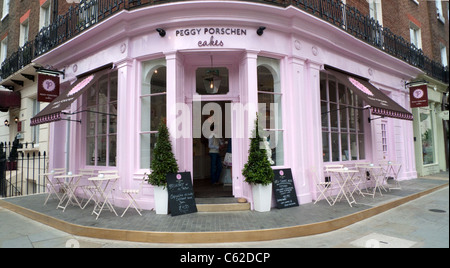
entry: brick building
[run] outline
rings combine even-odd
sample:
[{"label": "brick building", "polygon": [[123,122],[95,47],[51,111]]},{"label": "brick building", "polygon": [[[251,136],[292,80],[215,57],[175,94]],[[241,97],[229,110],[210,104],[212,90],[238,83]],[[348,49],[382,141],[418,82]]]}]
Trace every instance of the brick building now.
[{"label": "brick building", "polygon": [[[0,120],[2,123],[0,130],[0,142],[11,141],[19,134],[20,142],[30,142],[42,145],[47,143],[48,135],[45,127],[37,128],[31,128],[25,123],[43,107],[36,99],[36,87],[37,77],[36,68],[40,66],[31,63],[34,41],[40,30],[50,25],[58,15],[66,13],[70,6],[76,5],[74,3],[70,4],[65,0],[23,0],[19,1],[7,0],[0,0],[0,13],[1,17],[0,30],[0,60],[2,64],[1,91],[12,90],[16,94],[20,94],[21,101],[18,105],[10,106],[8,113],[0,112]],[[10,122],[10,127],[2,127],[5,122]],[[8,110],[8,107],[2,107],[2,110]],[[16,120],[18,124],[14,123]]]}]

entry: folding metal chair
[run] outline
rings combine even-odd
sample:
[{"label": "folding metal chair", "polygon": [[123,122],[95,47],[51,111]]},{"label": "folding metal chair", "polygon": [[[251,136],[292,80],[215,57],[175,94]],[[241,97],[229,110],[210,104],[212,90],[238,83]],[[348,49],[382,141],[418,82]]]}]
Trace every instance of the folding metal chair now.
[{"label": "folding metal chair", "polygon": [[321,193],[319,195],[316,199],[314,203],[315,205],[322,197],[330,204],[328,205],[332,206],[334,202],[330,195],[327,196],[327,192],[332,189],[333,184],[331,178],[330,174],[326,171],[326,168],[324,168],[324,176],[325,180],[323,182],[321,177],[322,173],[317,170],[313,169],[314,177],[317,190]]},{"label": "folding metal chair", "polygon": [[141,212],[142,210],[139,206],[135,199],[134,199],[133,195],[136,196],[142,191],[142,187],[144,183],[145,182],[149,180],[145,178],[139,183],[139,188],[137,189],[122,189],[122,192],[128,200],[129,202],[128,206],[126,208],[121,216],[122,218],[124,215],[130,207],[131,205],[137,211],[140,216],[142,216]]},{"label": "folding metal chair", "polygon": [[[97,188],[93,185],[88,183],[88,184],[83,185],[79,188],[81,188],[83,192],[85,197],[88,197],[88,199],[84,205],[83,205],[82,209],[84,209],[91,200],[96,201],[94,198],[94,196],[96,193],[95,189]],[[95,172],[97,172],[93,169],[80,169],[79,172],[83,177],[81,178],[87,180],[87,178],[95,176]],[[82,203],[84,200],[83,198],[83,200]]]},{"label": "folding metal chair", "polygon": [[[62,196],[59,195],[59,190],[61,186],[57,181],[53,181],[53,176],[65,174],[65,168],[54,168],[50,173],[46,173],[40,174],[38,175],[44,177],[46,188],[47,186],[48,193],[47,197],[44,203],[45,206],[53,193],[56,196],[59,201],[61,201]],[[48,177],[51,176],[51,178]]]}]

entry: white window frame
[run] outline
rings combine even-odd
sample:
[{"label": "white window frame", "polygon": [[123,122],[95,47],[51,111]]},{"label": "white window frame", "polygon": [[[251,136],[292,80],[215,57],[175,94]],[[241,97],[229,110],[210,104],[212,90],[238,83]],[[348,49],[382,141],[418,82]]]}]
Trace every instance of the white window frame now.
[{"label": "white window frame", "polygon": [[21,47],[25,45],[28,41],[29,35],[29,19],[26,19],[25,21],[20,24],[20,33],[19,46]]},{"label": "white window frame", "polygon": [[414,24],[415,23],[410,22],[410,40],[411,44],[415,45],[417,48],[422,49],[422,43],[421,28]]},{"label": "white window frame", "polygon": [[441,0],[437,0],[435,1],[436,7],[437,19],[443,23],[445,24],[445,19],[443,15],[443,11],[442,2]]},{"label": "white window frame", "polygon": [[48,0],[43,4],[41,5],[40,10],[40,16],[39,25],[39,29],[41,29],[50,25],[51,15],[51,9],[50,0]]},{"label": "white window frame", "polygon": [[8,38],[7,36],[1,41],[0,56],[0,66],[7,57],[7,46]]},{"label": "white window frame", "polygon": [[[95,112],[90,112],[82,113],[85,115],[81,122],[86,122],[86,124],[94,123],[94,133],[92,134],[88,133],[89,129],[87,126],[85,132],[84,130],[86,151],[85,156],[86,157],[85,162],[86,166],[103,167],[113,167],[117,166],[117,111],[112,111],[111,107],[116,103],[116,110],[118,101],[116,94],[114,101],[111,98],[111,94],[113,87],[111,87],[113,81],[112,76],[115,76],[118,80],[118,74],[117,70],[115,70],[106,74],[107,78],[107,95],[106,102],[100,104],[99,95],[99,84],[103,79],[103,77],[98,80],[84,95],[86,96],[84,103],[85,110],[95,109]],[[99,164],[99,153],[100,149],[98,140],[103,137],[106,139],[106,148],[104,164]],[[88,106],[88,99],[91,90],[95,90],[95,104]],[[91,138],[94,138],[94,150],[93,155],[87,155],[89,149],[92,145],[87,141]],[[115,133],[111,131],[111,125],[113,114],[116,114],[116,124]],[[115,151],[115,159],[111,162],[110,155],[111,150]],[[95,113],[102,107],[100,106],[106,106],[106,110],[102,111],[104,114]],[[105,133],[99,133],[99,126],[106,126]],[[106,117],[106,124],[102,124],[98,121]],[[116,140],[114,149],[111,142],[112,138]],[[88,116],[94,118],[93,121],[89,120]],[[91,162],[86,158],[91,157]],[[92,165],[92,158],[94,162]],[[115,91],[117,92],[117,87]]]},{"label": "white window frame", "polygon": [[[283,114],[282,110],[283,106],[283,91],[281,85],[281,60],[273,58],[258,56],[257,63],[257,67],[263,66],[271,72],[274,80],[274,92],[264,91],[258,90],[258,103],[260,94],[272,95],[280,101],[278,103],[270,104],[271,107],[265,107],[265,109],[270,109],[274,113],[273,116],[274,120],[270,120],[270,124],[269,128],[263,127],[269,142],[269,146],[275,154],[277,158],[273,159],[273,154],[272,152],[273,167],[283,167],[286,163],[284,145],[284,135],[285,133],[283,125]],[[262,125],[266,127],[265,114],[261,115],[261,107],[258,108],[260,115],[259,120]],[[275,134],[274,136],[267,133],[271,133]]]},{"label": "white window frame", "polygon": [[[331,162],[356,161],[366,159],[367,155],[366,150],[364,121],[363,110],[364,102],[359,100],[355,101],[356,105],[351,105],[349,96],[346,96],[347,99],[345,104],[339,103],[339,82],[336,78],[324,71],[325,72],[321,72],[321,80],[325,77],[325,88],[320,89],[326,91],[326,99],[321,99],[321,105],[326,103],[325,110],[322,110],[322,121],[325,117],[327,121],[325,124],[321,123],[322,131],[322,139],[326,134],[327,141],[323,140],[323,147],[328,149],[328,159],[325,159],[325,154],[323,154],[324,157],[323,162]],[[338,157],[333,156],[333,135],[338,135],[338,143],[335,145],[338,146]],[[335,82],[335,89],[333,90],[336,95],[333,102],[330,97],[330,84],[331,76]],[[343,135],[346,135],[347,139],[347,156],[345,151],[342,147]],[[342,126],[341,120],[342,114],[346,115],[345,126]],[[352,147],[352,134],[356,139],[356,147]],[[353,109],[353,119],[354,129],[352,128],[350,123],[351,115]],[[332,119],[337,122],[337,127],[332,125]],[[345,92],[351,92],[351,90],[342,84],[345,88]],[[364,157],[361,156],[361,149],[364,149]],[[359,126],[358,118],[360,118],[362,126]],[[362,142],[364,148],[359,147]],[[355,116],[359,113],[359,117]],[[342,156],[344,152],[345,157]]]},{"label": "white window frame", "polygon": [[[162,58],[141,62],[142,72],[140,96],[140,110],[139,108],[141,118],[140,122],[139,135],[140,160],[139,165],[139,169],[146,170],[150,169],[152,149],[151,144],[152,135],[157,135],[158,132],[157,129],[152,129],[152,120],[154,120],[152,116],[151,103],[151,98],[158,96],[163,96],[167,94],[167,85],[164,92],[151,93],[151,79],[156,70],[162,67],[167,67],[165,58]],[[149,137],[150,144],[142,144],[148,135]],[[150,109],[147,111],[145,103],[147,99],[150,99],[148,104]],[[159,122],[154,122],[157,127],[159,124]],[[142,122],[145,122],[149,124],[148,126]],[[166,100],[166,107],[167,105],[167,98]],[[146,90],[148,87],[148,93]]]},{"label": "white window frame", "polygon": [[2,20],[9,14],[10,2],[10,0],[3,0],[3,5],[2,16]]}]

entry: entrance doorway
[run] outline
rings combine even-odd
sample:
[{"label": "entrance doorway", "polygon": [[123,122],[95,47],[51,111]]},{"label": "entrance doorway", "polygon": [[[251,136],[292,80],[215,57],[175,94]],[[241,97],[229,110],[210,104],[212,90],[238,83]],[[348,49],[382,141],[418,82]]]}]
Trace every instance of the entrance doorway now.
[{"label": "entrance doorway", "polygon": [[[193,120],[200,120],[196,122],[201,122],[200,127],[202,128],[201,135],[193,138],[193,183],[194,193],[196,198],[203,198],[232,197],[232,167],[227,162],[223,163],[228,152],[231,153],[232,140],[231,135],[231,122],[230,117],[225,113],[230,113],[230,109],[226,107],[231,101],[194,101],[193,106],[198,108],[193,108]],[[211,172],[211,160],[209,144],[209,139],[213,133],[217,134],[215,141],[211,140],[211,143],[219,144],[219,149],[218,153],[220,157],[220,161],[217,167],[221,171],[218,183],[213,184],[211,177],[214,176]],[[207,119],[212,116],[210,120]],[[231,160],[231,156],[228,158]]]}]

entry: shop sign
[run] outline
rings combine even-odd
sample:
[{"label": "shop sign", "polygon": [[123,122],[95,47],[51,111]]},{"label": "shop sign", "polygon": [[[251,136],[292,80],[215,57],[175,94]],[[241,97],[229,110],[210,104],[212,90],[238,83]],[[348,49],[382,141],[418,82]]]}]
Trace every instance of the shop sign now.
[{"label": "shop sign", "polygon": [[240,28],[224,27],[204,27],[202,28],[189,28],[179,29],[175,30],[175,36],[178,38],[188,37],[195,36],[200,38],[197,43],[198,47],[223,47],[225,43],[222,38],[226,36],[247,36],[247,29]]},{"label": "shop sign", "polygon": [[418,86],[410,87],[410,104],[411,108],[424,107],[428,107],[427,85],[422,85]]},{"label": "shop sign", "polygon": [[60,86],[59,76],[55,76],[43,74],[38,74],[38,101],[43,102],[50,102],[54,100],[55,98],[59,96]]}]

